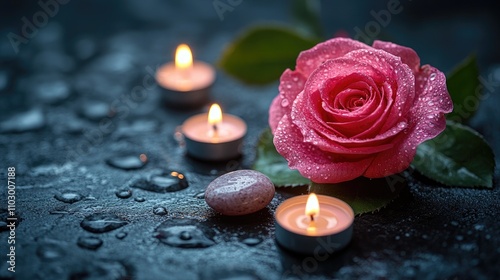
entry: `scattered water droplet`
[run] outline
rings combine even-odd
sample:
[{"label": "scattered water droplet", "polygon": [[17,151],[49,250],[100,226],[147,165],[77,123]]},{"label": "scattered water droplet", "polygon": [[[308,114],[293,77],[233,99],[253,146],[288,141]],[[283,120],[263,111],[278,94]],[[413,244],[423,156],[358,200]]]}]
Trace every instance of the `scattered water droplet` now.
[{"label": "scattered water droplet", "polygon": [[130,170],[139,169],[146,165],[147,161],[147,157],[143,154],[142,154],[138,156],[136,155],[120,156],[110,158],[106,160],[106,163],[110,166],[121,169],[126,170]]},{"label": "scattered water droplet", "polygon": [[159,239],[161,242],[171,246],[185,248],[205,248],[214,245],[215,243],[212,239],[215,233],[212,229],[193,220],[187,219],[178,219],[174,220],[169,220],[164,222],[157,227],[155,231],[155,237]]},{"label": "scattered water droplet", "polygon": [[96,213],[98,214],[93,214],[84,218],[80,224],[82,228],[90,232],[95,233],[102,233],[114,230],[128,224],[128,222],[113,214],[101,213]]},{"label": "scattered water droplet", "polygon": [[431,81],[434,81],[436,77],[436,73],[432,73],[429,78]]},{"label": "scattered water droplet", "polygon": [[192,238],[191,234],[187,231],[182,231],[180,234],[180,239],[185,240],[185,241],[188,240],[192,239]]},{"label": "scattered water droplet", "polygon": [[188,182],[183,174],[175,171],[169,173],[165,173],[161,175],[155,175],[148,179],[141,179],[133,183],[132,187],[146,190],[159,193],[174,192],[182,190],[188,187]]},{"label": "scattered water droplet", "polygon": [[70,94],[70,88],[68,84],[60,77],[44,77],[37,77],[41,81],[36,81],[36,83],[31,90],[33,95],[43,103],[50,104],[55,104],[64,100],[68,98]]},{"label": "scattered water droplet", "polygon": [[193,197],[199,199],[204,199],[205,197],[205,192],[203,191],[204,192],[200,192],[194,195]]},{"label": "scattered water droplet", "polygon": [[80,201],[83,197],[83,196],[77,193],[73,192],[66,192],[61,194],[57,194],[53,197],[60,201],[65,203],[69,203],[71,204]]},{"label": "scattered water droplet", "polygon": [[120,189],[122,190],[117,190],[115,193],[115,195],[119,198],[126,199],[131,197],[132,195],[132,191],[129,189]]},{"label": "scattered water droplet", "polygon": [[251,246],[255,246],[261,243],[262,241],[261,239],[257,238],[247,238],[241,241],[241,242],[245,244],[246,245]]},{"label": "scattered water droplet", "polygon": [[65,251],[64,251],[63,247],[55,242],[50,242],[52,243],[46,243],[39,246],[36,251],[37,256],[41,259],[47,261],[51,261],[59,259],[65,255]]},{"label": "scattered water droplet", "polygon": [[144,202],[147,200],[143,197],[137,197],[133,199],[137,202]]},{"label": "scattered water droplet", "polygon": [[3,133],[9,132],[20,133],[40,129],[45,125],[45,117],[41,109],[32,109],[32,110],[25,112],[17,114],[4,121],[0,122],[0,132]]},{"label": "scattered water droplet", "polygon": [[287,107],[289,104],[289,100],[285,98],[283,98],[281,102],[281,106],[283,107]]},{"label": "scattered water droplet", "polygon": [[106,103],[98,101],[88,101],[90,102],[85,102],[81,108],[80,112],[82,116],[92,121],[99,121],[108,116],[109,110],[109,105]]},{"label": "scattered water droplet", "polygon": [[400,122],[399,124],[398,122],[398,127],[401,129],[403,129],[407,127],[407,123],[405,122]]},{"label": "scattered water droplet", "polygon": [[153,213],[156,215],[161,215],[159,216],[167,215],[168,213],[167,209],[165,207],[161,206],[157,206],[153,208]]},{"label": "scattered water droplet", "polygon": [[102,246],[103,242],[100,238],[91,236],[89,237],[79,237],[77,241],[77,245],[82,248],[93,250],[95,250]]},{"label": "scattered water droplet", "polygon": [[125,232],[120,232],[115,235],[116,238],[122,240],[120,239],[124,239],[128,234]]},{"label": "scattered water droplet", "polygon": [[80,263],[76,266],[71,266],[71,273],[67,279],[133,279],[137,278],[132,275],[133,271],[130,266],[118,261],[101,258],[97,258],[91,261],[85,261]]},{"label": "scattered water droplet", "polygon": [[70,213],[66,210],[56,209],[49,212],[50,215],[56,215],[60,214],[64,215]]}]

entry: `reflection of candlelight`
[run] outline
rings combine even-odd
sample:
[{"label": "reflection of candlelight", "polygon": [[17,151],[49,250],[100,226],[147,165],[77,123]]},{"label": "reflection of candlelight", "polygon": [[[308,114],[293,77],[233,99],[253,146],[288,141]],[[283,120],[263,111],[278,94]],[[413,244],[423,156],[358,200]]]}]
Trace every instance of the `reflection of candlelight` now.
[{"label": "reflection of candlelight", "polygon": [[211,127],[212,137],[216,137],[218,133],[218,125],[223,122],[222,121],[222,111],[220,107],[217,103],[214,103],[210,108],[208,115],[208,123]]}]

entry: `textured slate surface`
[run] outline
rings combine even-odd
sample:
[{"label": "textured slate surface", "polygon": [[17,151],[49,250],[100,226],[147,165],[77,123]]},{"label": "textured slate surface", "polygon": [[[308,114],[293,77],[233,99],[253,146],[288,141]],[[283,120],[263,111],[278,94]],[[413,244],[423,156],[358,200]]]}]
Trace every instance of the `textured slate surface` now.
[{"label": "textured slate surface", "polygon": [[[208,183],[222,173],[251,166],[255,155],[254,148],[259,134],[267,125],[267,109],[277,90],[277,85],[261,86],[243,85],[219,72],[211,96],[228,112],[242,117],[248,123],[249,131],[244,143],[244,155],[241,159],[215,165],[199,162],[186,156],[174,137],[177,126],[190,116],[207,109],[179,110],[163,107],[158,89],[149,85],[155,68],[170,58],[176,45],[182,41],[191,44],[197,58],[213,63],[240,28],[259,19],[290,21],[285,2],[243,1],[221,21],[210,2],[202,4],[193,1],[171,2],[149,0],[145,1],[70,2],[60,6],[60,10],[15,53],[7,38],[9,32],[20,32],[23,26],[22,17],[32,18],[42,8],[34,3],[3,3],[0,34],[0,151],[2,160],[1,181],[5,187],[8,166],[16,166],[16,209],[19,219],[16,235],[16,274],[8,273],[6,261],[8,232],[2,224],[0,235],[0,277],[23,279],[318,279],[344,278],[495,279],[499,277],[500,242],[498,216],[500,209],[499,170],[497,166],[494,190],[460,189],[439,186],[415,173],[410,177],[408,189],[384,210],[355,218],[353,242],[343,251],[325,260],[297,255],[282,250],[275,244],[273,218],[274,209],[286,198],[307,191],[303,188],[280,190],[267,208],[255,214],[243,217],[223,217],[212,211],[200,197]],[[392,35],[396,41],[414,47],[422,55],[422,61],[447,70],[473,49],[477,49],[485,79],[491,78],[491,94],[471,123],[500,154],[500,122],[498,116],[500,72],[495,12],[496,4],[484,8],[488,2],[480,1],[472,7],[437,7],[426,21],[421,20],[423,6],[402,2],[405,8],[383,32]],[[387,5],[384,0],[374,4],[326,4],[322,15],[330,34],[341,28],[351,31],[371,20],[370,10],[378,11]],[[159,176],[168,181],[171,170],[184,174],[189,185],[174,192],[155,192],[133,187],[137,180]],[[144,166],[133,162],[138,169],[125,170],[110,166],[106,160],[145,154],[149,162]],[[4,187],[0,197],[0,218],[6,219],[6,191]]]}]

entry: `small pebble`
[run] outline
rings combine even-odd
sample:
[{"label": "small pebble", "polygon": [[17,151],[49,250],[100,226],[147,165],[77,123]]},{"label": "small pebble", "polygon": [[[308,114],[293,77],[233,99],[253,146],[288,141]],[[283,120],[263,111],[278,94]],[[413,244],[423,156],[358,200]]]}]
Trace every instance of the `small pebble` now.
[{"label": "small pebble", "polygon": [[260,172],[251,170],[239,170],[228,173],[217,178],[208,185],[205,194],[205,199],[208,205],[218,212],[228,216],[244,215],[256,212],[266,207],[271,201],[275,193],[275,189],[273,184],[269,178]]}]

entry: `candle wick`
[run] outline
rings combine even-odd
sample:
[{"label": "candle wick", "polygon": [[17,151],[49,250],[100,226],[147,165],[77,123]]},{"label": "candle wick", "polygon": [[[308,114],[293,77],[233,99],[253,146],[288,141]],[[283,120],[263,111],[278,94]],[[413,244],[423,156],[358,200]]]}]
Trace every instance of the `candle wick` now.
[{"label": "candle wick", "polygon": [[215,134],[216,132],[217,134],[218,129],[217,124],[214,123],[212,126],[212,128]]},{"label": "candle wick", "polygon": [[312,213],[310,216],[312,222],[314,222],[314,217]]}]

